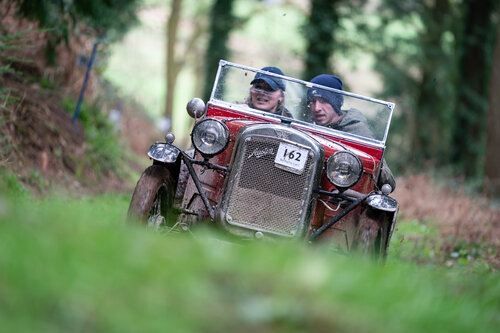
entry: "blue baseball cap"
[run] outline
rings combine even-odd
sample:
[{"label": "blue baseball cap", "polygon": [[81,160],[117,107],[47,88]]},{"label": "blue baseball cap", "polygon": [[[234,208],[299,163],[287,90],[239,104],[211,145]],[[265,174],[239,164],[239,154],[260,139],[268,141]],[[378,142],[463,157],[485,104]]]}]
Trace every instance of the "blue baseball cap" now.
[{"label": "blue baseball cap", "polygon": [[[264,74],[259,72],[255,75],[254,79],[249,84],[253,84],[259,80],[263,80],[265,82],[270,86],[273,91],[280,89],[284,91],[286,90],[285,82],[282,79]],[[275,67],[265,67],[261,69],[261,70],[281,75],[285,75],[284,74],[279,68]]]},{"label": "blue baseball cap", "polygon": [[[343,96],[334,92],[317,88],[310,88],[308,91],[308,103],[314,97],[322,98],[329,103],[333,107],[336,112],[340,114],[340,111],[343,104]],[[342,83],[341,79],[334,75],[321,74],[313,78],[310,82],[319,85],[339,90],[342,90]]]}]

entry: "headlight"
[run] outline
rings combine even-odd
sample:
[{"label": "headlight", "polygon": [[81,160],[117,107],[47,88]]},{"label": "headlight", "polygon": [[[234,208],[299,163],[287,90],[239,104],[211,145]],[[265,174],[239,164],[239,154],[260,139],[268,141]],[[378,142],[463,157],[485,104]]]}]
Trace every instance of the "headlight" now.
[{"label": "headlight", "polygon": [[163,162],[168,163],[172,163],[176,161],[178,156],[180,152],[179,149],[166,143],[156,143],[151,146],[147,153],[150,158]]},{"label": "headlight", "polygon": [[191,134],[193,146],[205,156],[213,156],[223,151],[227,146],[229,139],[229,129],[222,123],[214,119],[206,119],[196,124]]},{"label": "headlight", "polygon": [[366,201],[368,205],[369,205],[374,208],[381,210],[390,212],[394,212],[397,210],[398,206],[397,201],[393,198],[386,195],[375,194],[368,197]]},{"label": "headlight", "polygon": [[341,189],[350,187],[356,184],[361,177],[363,170],[363,166],[359,157],[353,153],[348,151],[338,151],[329,157],[326,168],[327,176],[331,183],[335,185],[336,187]]}]

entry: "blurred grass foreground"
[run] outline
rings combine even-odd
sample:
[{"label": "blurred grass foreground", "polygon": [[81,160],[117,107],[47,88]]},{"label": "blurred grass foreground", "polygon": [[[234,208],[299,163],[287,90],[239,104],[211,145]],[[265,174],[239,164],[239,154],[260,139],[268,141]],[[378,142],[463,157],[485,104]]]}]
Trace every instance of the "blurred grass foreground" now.
[{"label": "blurred grass foreground", "polygon": [[406,264],[390,259],[384,266],[361,258],[335,254],[322,247],[308,247],[293,243],[252,243],[235,245],[214,241],[213,234],[202,233],[169,236],[124,223],[129,197],[110,195],[80,200],[57,197],[47,198],[40,201],[21,195],[0,198],[0,331],[5,332],[419,332],[498,332],[500,321],[500,279],[497,273],[464,272]]}]

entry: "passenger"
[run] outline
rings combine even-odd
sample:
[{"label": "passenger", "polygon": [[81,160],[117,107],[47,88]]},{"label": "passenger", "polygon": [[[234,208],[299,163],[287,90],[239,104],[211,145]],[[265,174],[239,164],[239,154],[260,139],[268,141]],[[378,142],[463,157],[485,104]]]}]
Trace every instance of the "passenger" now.
[{"label": "passenger", "polygon": [[[252,86],[248,97],[245,103],[250,107],[275,114],[292,118],[292,114],[285,108],[285,95],[286,85],[283,79],[264,74],[259,72],[250,83]],[[265,67],[261,70],[281,75],[284,75],[280,69],[276,67]]]},{"label": "passenger", "polygon": [[[307,97],[308,106],[314,122],[319,125],[369,138],[373,138],[373,136],[366,119],[360,111],[355,109],[345,110],[341,109],[344,101],[343,95],[334,92],[312,87],[308,90]],[[316,84],[339,90],[342,90],[342,83],[341,79],[333,75],[322,74],[313,78],[310,82]],[[391,185],[393,191],[396,187],[396,181],[384,158],[378,184],[379,187],[385,184]]]}]

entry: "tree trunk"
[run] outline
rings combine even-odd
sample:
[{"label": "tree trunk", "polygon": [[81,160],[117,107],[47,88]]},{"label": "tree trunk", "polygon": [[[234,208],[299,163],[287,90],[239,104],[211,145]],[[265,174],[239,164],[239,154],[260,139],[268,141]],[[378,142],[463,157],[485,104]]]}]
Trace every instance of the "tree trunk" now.
[{"label": "tree trunk", "polygon": [[496,47],[495,47],[490,85],[489,112],[487,130],[487,137],[485,157],[484,180],[484,190],[487,195],[494,197],[500,197],[500,155],[498,152],[500,145],[500,97],[499,93],[500,89],[500,24],[497,23]]},{"label": "tree trunk", "polygon": [[170,120],[171,125],[172,123],[173,107],[175,88],[180,67],[177,63],[175,57],[175,48],[177,41],[177,31],[180,19],[181,8],[182,0],[173,0],[171,12],[167,24],[167,41],[166,64],[166,77],[167,75],[166,86],[165,117]]},{"label": "tree trunk", "polygon": [[419,42],[422,54],[421,73],[421,78],[418,83],[418,94],[416,100],[416,107],[412,116],[413,124],[410,124],[411,132],[411,150],[416,163],[421,166],[432,160],[437,164],[442,163],[442,150],[446,147],[445,128],[446,124],[444,120],[447,110],[444,104],[444,91],[442,85],[444,78],[442,61],[447,58],[442,46],[443,35],[449,28],[449,17],[442,14],[450,11],[449,0],[437,0],[432,2],[428,2],[422,15],[422,19],[425,30],[419,35]]},{"label": "tree trunk", "polygon": [[307,43],[305,62],[305,68],[303,76],[304,80],[310,80],[315,76],[321,74],[332,74],[332,69],[330,65],[330,60],[335,44],[335,38],[334,33],[339,24],[339,16],[336,10],[339,0],[312,0],[311,5],[311,9],[307,24],[304,28],[304,32]]},{"label": "tree trunk", "polygon": [[490,73],[490,67],[488,61],[491,57],[491,49],[494,42],[491,37],[495,33],[491,17],[497,0],[485,0],[481,1],[467,0],[463,4],[463,20],[464,28],[461,37],[458,50],[459,56],[458,66],[459,70],[457,91],[458,95],[452,142],[455,151],[452,156],[452,164],[461,167],[466,177],[475,177],[479,175],[481,170],[482,157],[484,153],[484,145],[486,121],[487,116],[488,88]]},{"label": "tree trunk", "polygon": [[214,80],[217,71],[219,59],[228,60],[229,51],[226,44],[232,29],[235,23],[235,18],[232,13],[233,0],[215,0],[211,11],[210,34],[210,39],[207,47],[205,59],[205,77],[204,100],[208,100],[211,94]]}]

